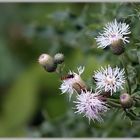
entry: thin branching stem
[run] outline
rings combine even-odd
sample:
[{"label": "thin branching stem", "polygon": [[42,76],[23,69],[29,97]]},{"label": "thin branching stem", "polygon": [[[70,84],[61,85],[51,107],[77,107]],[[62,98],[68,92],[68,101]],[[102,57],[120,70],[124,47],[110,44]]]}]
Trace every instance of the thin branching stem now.
[{"label": "thin branching stem", "polygon": [[128,75],[127,67],[124,62],[125,55],[125,51],[123,55],[122,53],[122,55],[121,59],[120,59],[125,71],[126,78],[127,82],[128,89],[128,93],[131,94],[131,85],[129,80]]},{"label": "thin branching stem", "polygon": [[107,101],[108,104],[113,107],[117,108],[121,108],[122,106],[119,104],[112,101],[108,98]]},{"label": "thin branching stem", "polygon": [[107,99],[116,103],[119,103],[119,100],[117,99],[109,98]]}]

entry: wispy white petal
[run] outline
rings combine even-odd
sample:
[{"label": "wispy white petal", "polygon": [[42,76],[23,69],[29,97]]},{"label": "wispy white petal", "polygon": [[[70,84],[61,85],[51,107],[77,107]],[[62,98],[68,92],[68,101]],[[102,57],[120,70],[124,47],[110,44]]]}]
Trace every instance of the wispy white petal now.
[{"label": "wispy white petal", "polygon": [[88,91],[84,92],[82,91],[80,95],[77,95],[77,100],[73,102],[76,104],[76,109],[75,113],[82,114],[83,114],[83,117],[87,117],[89,120],[90,123],[90,120],[94,120],[92,121],[96,120],[100,122],[102,122],[103,121],[102,116],[108,109],[105,102],[101,101],[99,98],[98,93],[92,93],[92,91]]},{"label": "wispy white petal", "polygon": [[113,42],[121,39],[124,43],[129,43],[128,37],[126,35],[130,34],[131,33],[130,30],[129,24],[128,26],[126,23],[117,22],[116,18],[113,22],[111,22],[107,23],[103,29],[103,31],[99,33],[100,34],[96,37],[98,38],[95,38],[98,46],[98,48],[103,48],[107,47],[107,46],[112,44]]},{"label": "wispy white petal", "polygon": [[107,92],[110,91],[112,95],[113,92],[117,92],[118,90],[122,89],[125,82],[124,69],[121,70],[120,68],[116,67],[117,68],[112,68],[109,66],[105,68],[100,67],[102,68],[101,69],[95,72],[94,76],[93,76],[96,82],[96,90],[99,90]]},{"label": "wispy white petal", "polygon": [[78,83],[80,79],[81,80],[80,76],[84,71],[84,67],[78,67],[77,70],[78,70],[78,74],[72,71],[69,71],[68,75],[69,74],[74,76],[71,78],[67,78],[62,80],[62,83],[59,89],[62,91],[62,94],[66,93],[69,94],[69,100],[70,100],[73,93],[77,91],[73,88],[73,84],[77,82],[78,80]]}]

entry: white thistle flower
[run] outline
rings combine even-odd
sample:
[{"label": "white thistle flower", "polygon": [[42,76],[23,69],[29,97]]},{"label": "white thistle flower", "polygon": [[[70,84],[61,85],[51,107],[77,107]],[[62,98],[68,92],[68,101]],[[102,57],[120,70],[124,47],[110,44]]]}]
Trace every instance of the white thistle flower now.
[{"label": "white thistle flower", "polygon": [[89,120],[90,123],[90,120],[94,120],[92,121],[96,120],[100,122],[102,122],[103,121],[102,116],[108,109],[105,102],[104,102],[99,98],[99,94],[97,93],[92,93],[92,91],[85,91],[87,92],[81,91],[81,94],[77,95],[77,101],[74,101],[75,104],[76,102],[76,110],[78,110],[74,113],[83,114],[84,116],[82,117],[87,117]]},{"label": "white thistle flower", "polygon": [[128,36],[125,36],[131,33],[129,30],[129,28],[130,28],[128,24],[119,22],[119,24],[116,20],[115,18],[115,21],[111,22],[108,23],[108,25],[107,23],[103,29],[105,30],[101,33],[98,34],[100,35],[96,37],[98,38],[95,38],[97,42],[98,48],[104,48],[113,43],[117,41],[122,40],[124,44],[129,43]]},{"label": "white thistle flower", "polygon": [[78,92],[79,88],[81,92],[81,89],[86,88],[86,86],[84,82],[81,78],[81,74],[83,73],[85,68],[80,66],[80,67],[77,68],[78,72],[79,73],[77,73],[70,71],[67,76],[63,79],[62,78],[62,83],[60,89],[62,91],[62,95],[64,93],[68,93],[69,95],[69,99],[71,99],[71,97],[74,92]]},{"label": "white thistle flower", "polygon": [[115,68],[111,68],[108,64],[108,67],[103,68],[102,66],[101,69],[95,72],[95,73],[93,77],[95,79],[96,83],[96,90],[108,92],[111,92],[111,96],[113,92],[115,92],[120,89],[123,89],[123,85],[125,82],[124,69],[121,70],[121,69],[117,67]]}]

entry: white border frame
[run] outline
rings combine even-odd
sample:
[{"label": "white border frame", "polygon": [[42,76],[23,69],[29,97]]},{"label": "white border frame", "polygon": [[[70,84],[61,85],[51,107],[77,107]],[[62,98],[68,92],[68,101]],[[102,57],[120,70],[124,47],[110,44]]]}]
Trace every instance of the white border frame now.
[{"label": "white border frame", "polygon": [[[140,0],[0,0],[0,3],[20,3],[18,2],[23,3],[25,2],[30,3],[45,3],[43,2],[48,3],[84,3],[82,2],[87,3],[104,3],[102,2],[109,3],[115,3],[122,2],[120,3],[127,2],[140,2]],[[66,140],[64,139],[69,140],[83,140],[81,139],[86,140],[136,140],[134,139],[140,140],[140,138],[93,138],[95,137],[91,138],[49,138],[51,137],[47,138],[32,138],[34,137],[30,138],[31,137],[25,138],[20,137],[14,138],[13,137],[9,138],[4,137],[2,138],[0,136],[0,140],[4,140],[2,139],[6,140],[63,140],[61,139]]]},{"label": "white border frame", "polygon": [[82,2],[86,3],[89,3],[98,2],[96,3],[101,2],[99,3],[105,2],[109,3],[120,2],[132,2],[130,3],[135,2],[140,2],[140,0],[0,0],[0,2],[5,2],[3,3],[8,2],[35,2],[40,3],[44,2],[55,3],[59,2],[60,3],[67,3],[65,2],[72,3],[82,3],[80,2],[84,3]]}]

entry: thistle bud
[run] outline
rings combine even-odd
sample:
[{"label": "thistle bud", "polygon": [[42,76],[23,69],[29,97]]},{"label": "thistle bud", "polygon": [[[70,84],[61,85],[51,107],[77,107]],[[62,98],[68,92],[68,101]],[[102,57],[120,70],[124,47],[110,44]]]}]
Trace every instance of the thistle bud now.
[{"label": "thistle bud", "polygon": [[118,55],[122,54],[125,50],[123,42],[120,38],[119,40],[113,41],[111,45],[110,46],[111,49],[114,54]]},{"label": "thistle bud", "polygon": [[56,70],[57,66],[58,65],[54,63],[54,60],[50,55],[46,54],[41,54],[39,57],[38,61],[40,65],[42,65],[46,71],[50,72],[54,72]]},{"label": "thistle bud", "polygon": [[57,53],[56,55],[55,53],[54,59],[55,63],[60,64],[64,62],[64,55],[61,53]]},{"label": "thistle bud", "polygon": [[133,100],[129,94],[128,93],[124,93],[120,95],[120,102],[123,108],[131,108],[133,104]]}]

